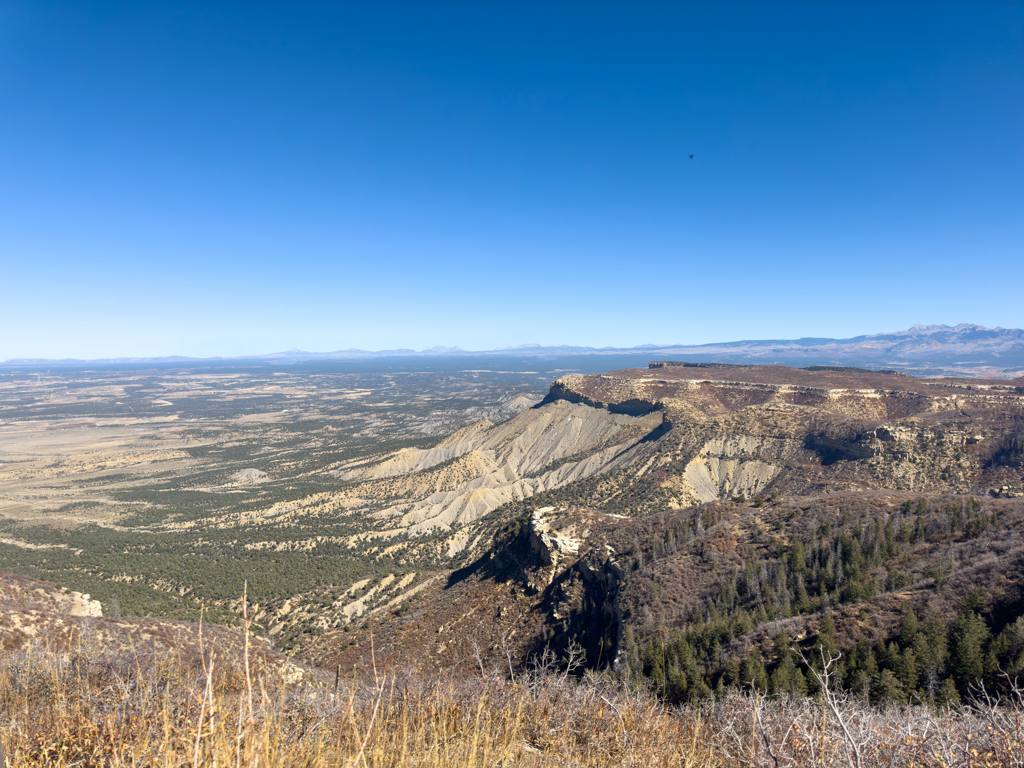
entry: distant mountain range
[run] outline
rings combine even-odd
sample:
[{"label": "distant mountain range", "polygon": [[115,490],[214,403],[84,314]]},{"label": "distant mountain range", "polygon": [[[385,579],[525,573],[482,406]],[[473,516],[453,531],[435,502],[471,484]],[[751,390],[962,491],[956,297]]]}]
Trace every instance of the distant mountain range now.
[{"label": "distant mountain range", "polygon": [[805,338],[790,340],[747,340],[697,345],[666,345],[646,344],[630,348],[526,345],[494,350],[470,351],[454,347],[437,346],[426,350],[400,349],[373,351],[351,349],[320,353],[294,349],[283,352],[230,358],[194,358],[179,356],[99,359],[9,359],[0,364],[4,367],[140,364],[191,364],[238,360],[286,363],[366,360],[390,358],[440,357],[451,358],[488,358],[507,357],[544,359],[580,356],[625,356],[658,360],[692,360],[698,362],[777,364],[796,366],[833,365],[896,369],[919,375],[968,375],[994,377],[1015,377],[1024,374],[1024,330],[986,327],[965,323],[954,326],[938,325],[916,325],[905,331],[859,336],[847,339]]}]

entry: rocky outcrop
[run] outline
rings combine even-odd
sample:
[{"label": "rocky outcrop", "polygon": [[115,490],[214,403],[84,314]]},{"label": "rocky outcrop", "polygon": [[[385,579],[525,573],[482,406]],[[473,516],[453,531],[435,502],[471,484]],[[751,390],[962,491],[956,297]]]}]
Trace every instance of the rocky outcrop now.
[{"label": "rocky outcrop", "polygon": [[[572,647],[583,650],[587,665],[602,668],[616,663],[624,621],[617,594],[624,574],[607,542],[607,532],[623,520],[594,510],[543,507],[515,520],[500,530],[487,550],[471,565],[452,573],[446,581],[425,582],[412,604],[416,607],[405,615],[378,610],[375,649],[377,664],[405,664],[414,658],[419,666],[478,670],[482,667],[515,674],[549,652],[554,659],[567,655]],[[357,625],[343,630],[328,631],[309,648],[309,656],[319,664],[347,668],[373,662],[365,643],[353,646],[346,640],[363,634]]]},{"label": "rocky outcrop", "polygon": [[235,473],[234,477],[237,482],[245,484],[254,484],[262,482],[268,478],[267,473],[254,468],[247,468]]},{"label": "rocky outcrop", "polygon": [[288,679],[301,679],[307,672],[271,648],[265,640],[249,636],[248,642],[243,633],[213,624],[199,625],[188,622],[151,618],[133,618],[103,617],[100,603],[88,595],[68,591],[49,583],[21,575],[0,572],[0,651],[7,652],[33,648],[38,650],[68,652],[88,648],[109,656],[137,660],[140,653],[161,655],[174,652],[191,663],[198,661],[204,641],[206,649],[216,647],[218,665],[237,668],[242,663],[247,641],[253,657],[269,669],[275,669]]},{"label": "rocky outcrop", "polygon": [[559,566],[568,558],[579,557],[580,549],[589,533],[589,529],[577,530],[577,523],[570,519],[563,527],[556,527],[548,515],[554,512],[554,507],[544,507],[534,511],[531,515],[527,529],[528,540],[531,548],[544,566],[551,569],[549,584],[559,570]]}]

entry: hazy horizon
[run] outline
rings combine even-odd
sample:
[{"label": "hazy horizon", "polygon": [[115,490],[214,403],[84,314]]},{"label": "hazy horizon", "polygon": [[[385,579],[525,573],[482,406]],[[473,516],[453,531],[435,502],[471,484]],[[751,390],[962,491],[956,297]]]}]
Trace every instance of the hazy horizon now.
[{"label": "hazy horizon", "polygon": [[[988,329],[978,324],[964,322],[953,326],[937,324],[916,324],[910,328],[887,332],[859,334],[842,339],[823,337],[803,337],[795,339],[734,339],[727,342],[714,342],[690,344],[674,343],[645,343],[624,347],[603,346],[598,347],[570,344],[545,345],[529,343],[505,347],[466,349],[455,346],[436,345],[422,349],[403,347],[379,350],[351,348],[327,350],[305,350],[297,348],[244,353],[237,355],[213,355],[202,357],[172,354],[156,355],[128,355],[116,357],[84,358],[47,358],[32,356],[0,359],[0,365],[26,363],[30,365],[52,363],[163,362],[215,363],[221,361],[225,363],[253,361],[274,365],[277,357],[283,365],[303,358],[306,362],[347,362],[358,363],[375,361],[414,360],[474,359],[487,360],[512,359],[539,360],[530,353],[542,353],[547,360],[585,358],[601,359],[642,357],[660,350],[689,349],[734,344],[763,344],[797,342],[847,342],[858,339],[903,334],[915,331],[954,330],[959,328],[1024,332],[1020,329]],[[780,351],[780,363],[800,361],[807,364],[838,362],[826,358],[788,358]],[[688,359],[695,361],[711,361],[724,354],[708,349],[707,353],[688,353]],[[599,363],[593,370],[602,369]]]}]

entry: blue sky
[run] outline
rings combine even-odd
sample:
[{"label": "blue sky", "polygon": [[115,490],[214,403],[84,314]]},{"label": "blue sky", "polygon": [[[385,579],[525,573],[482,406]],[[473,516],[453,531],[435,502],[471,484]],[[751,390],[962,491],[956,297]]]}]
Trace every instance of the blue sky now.
[{"label": "blue sky", "polygon": [[1024,327],[1024,3],[320,3],[69,3],[8,1],[0,4],[0,358],[144,355],[239,355],[297,348],[317,351],[446,345],[485,349],[528,343],[607,346],[809,336],[843,337],[934,323]]}]

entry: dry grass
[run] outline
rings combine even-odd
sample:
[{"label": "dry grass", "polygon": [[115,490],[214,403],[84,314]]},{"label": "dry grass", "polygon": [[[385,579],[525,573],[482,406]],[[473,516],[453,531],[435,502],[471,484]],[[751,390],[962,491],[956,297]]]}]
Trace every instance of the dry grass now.
[{"label": "dry grass", "polygon": [[220,669],[216,649],[208,649],[202,669],[173,658],[105,658],[100,650],[67,654],[21,650],[0,658],[0,731],[11,766],[240,766],[428,766],[557,765],[590,766],[637,765],[714,766],[706,748],[710,735],[700,719],[675,717],[644,692],[631,692],[613,683],[578,684],[563,676],[533,677],[515,682],[487,679],[424,678],[412,670],[368,680],[343,680],[334,694],[334,684],[283,682],[278,674],[253,669],[248,678],[243,664]]},{"label": "dry grass", "polygon": [[1007,767],[1024,765],[1024,709],[1020,695],[1008,702],[991,702],[940,714],[923,708],[896,708],[884,712],[838,696],[821,701],[730,694],[700,707],[669,711],[646,692],[603,678],[576,679],[555,671],[503,680],[489,674],[475,679],[422,675],[412,669],[340,681],[287,683],[271,668],[247,669],[245,658],[220,661],[216,647],[207,647],[201,661],[172,657],[106,655],[102,649],[83,648],[71,653],[28,649],[0,655],[0,732],[11,767],[186,766],[260,767],[293,766],[575,766],[796,767],[800,766]]}]

